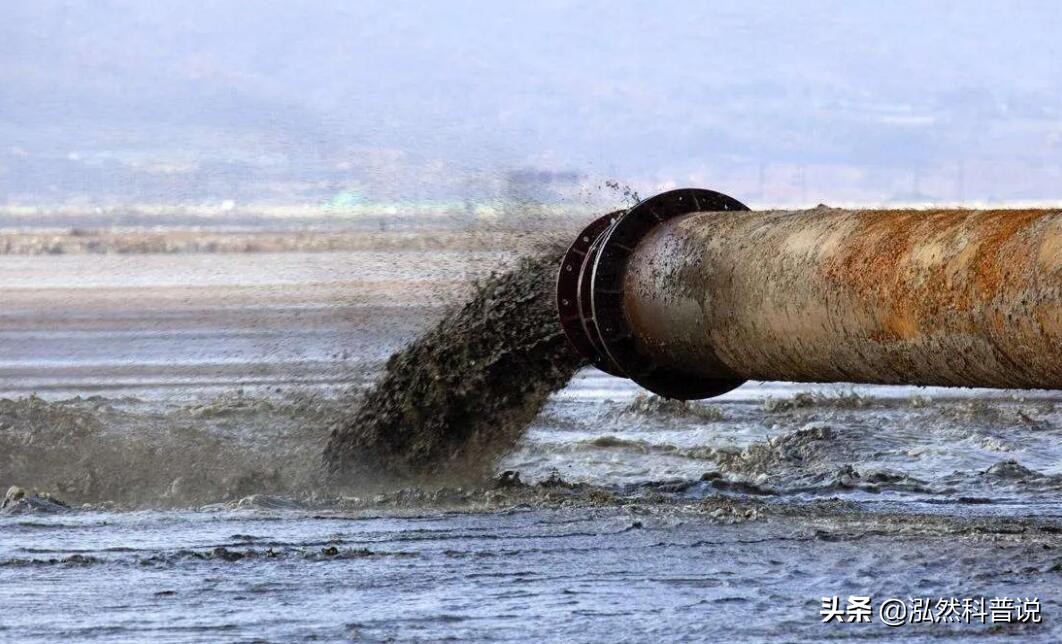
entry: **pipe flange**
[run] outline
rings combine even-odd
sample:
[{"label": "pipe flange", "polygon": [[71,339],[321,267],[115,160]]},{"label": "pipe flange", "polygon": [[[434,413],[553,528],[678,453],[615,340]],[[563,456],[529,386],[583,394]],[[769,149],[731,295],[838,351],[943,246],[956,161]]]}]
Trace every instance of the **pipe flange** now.
[{"label": "pipe flange", "polygon": [[623,282],[628,261],[639,241],[661,222],[694,212],[748,211],[748,207],[727,195],[705,189],[677,189],[660,194],[638,203],[605,229],[591,246],[592,252],[586,256],[593,264],[590,270],[588,292],[579,292],[580,300],[589,294],[589,323],[584,326],[592,344],[599,353],[598,362],[605,365],[602,369],[615,375],[623,375],[650,391],[666,397],[686,400],[706,398],[722,394],[743,384],[743,380],[705,378],[678,371],[658,363],[638,350],[635,340],[630,331],[623,308]]},{"label": "pipe flange", "polygon": [[622,371],[615,370],[605,358],[604,349],[596,343],[597,333],[593,324],[590,295],[593,260],[604,232],[624,214],[623,210],[610,213],[595,220],[583,229],[564,255],[557,278],[556,301],[561,326],[571,345],[596,368],[619,377],[626,377]]}]

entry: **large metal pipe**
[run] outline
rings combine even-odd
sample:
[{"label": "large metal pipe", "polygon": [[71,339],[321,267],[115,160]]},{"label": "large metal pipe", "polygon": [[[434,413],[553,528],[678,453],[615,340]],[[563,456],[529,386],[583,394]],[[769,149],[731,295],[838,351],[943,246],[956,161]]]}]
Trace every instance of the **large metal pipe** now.
[{"label": "large metal pipe", "polygon": [[813,210],[750,212],[735,200],[715,192],[689,189],[668,192],[594,222],[570,248],[559,271],[558,304],[561,322],[573,345],[595,365],[668,397],[687,399],[717,396],[749,380],[876,383],[981,387],[1062,389],[1062,212],[1051,210],[848,210],[821,207]]}]

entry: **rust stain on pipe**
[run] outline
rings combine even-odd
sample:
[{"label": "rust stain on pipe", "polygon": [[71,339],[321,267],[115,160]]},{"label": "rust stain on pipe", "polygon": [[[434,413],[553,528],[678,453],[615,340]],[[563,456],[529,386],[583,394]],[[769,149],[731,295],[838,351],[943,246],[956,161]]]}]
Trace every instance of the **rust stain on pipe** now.
[{"label": "rust stain on pipe", "polygon": [[652,223],[624,258],[620,270],[623,333],[606,340],[620,369],[633,362],[629,376],[667,396],[670,386],[656,387],[664,372],[672,380],[772,380],[1062,389],[1062,212],[1050,210],[843,210],[823,207],[805,211],[691,212]]},{"label": "rust stain on pipe", "polygon": [[1058,335],[1062,260],[1043,248],[1058,247],[1062,215],[1056,212],[884,211],[820,210],[801,212],[697,213],[660,224],[635,250],[628,264],[624,300],[628,322],[645,351],[682,365],[687,371],[711,378],[698,365],[717,358],[729,369],[719,376],[761,380],[838,381],[1004,387],[1062,388],[1062,336]]}]

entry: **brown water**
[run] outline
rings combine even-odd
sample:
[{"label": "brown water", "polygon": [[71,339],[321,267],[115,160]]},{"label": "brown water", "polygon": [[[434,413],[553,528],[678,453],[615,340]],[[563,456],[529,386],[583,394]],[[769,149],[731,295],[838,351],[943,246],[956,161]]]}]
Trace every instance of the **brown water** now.
[{"label": "brown water", "polygon": [[556,274],[563,249],[553,248],[520,260],[511,270],[495,275],[478,284],[472,297],[388,360],[382,377],[363,395],[351,419],[343,419],[333,431],[324,455],[334,472],[365,481],[378,480],[380,476],[437,483],[456,480],[474,481],[492,472],[496,458],[513,446],[553,392],[564,386],[584,361],[570,348],[557,322],[554,300]]}]

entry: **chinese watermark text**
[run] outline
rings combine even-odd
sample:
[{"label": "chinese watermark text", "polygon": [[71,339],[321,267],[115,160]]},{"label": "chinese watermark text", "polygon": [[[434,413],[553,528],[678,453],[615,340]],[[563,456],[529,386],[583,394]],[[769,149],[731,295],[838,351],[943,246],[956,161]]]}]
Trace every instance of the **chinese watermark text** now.
[{"label": "chinese watermark text", "polygon": [[848,596],[846,600],[838,596],[823,597],[819,614],[823,623],[866,623],[879,622],[889,626],[900,626],[906,624],[941,624],[954,623],[977,624],[1019,623],[1040,623],[1042,619],[1039,598],[1002,597],[988,598],[923,597],[887,598],[876,602],[871,596]]}]

